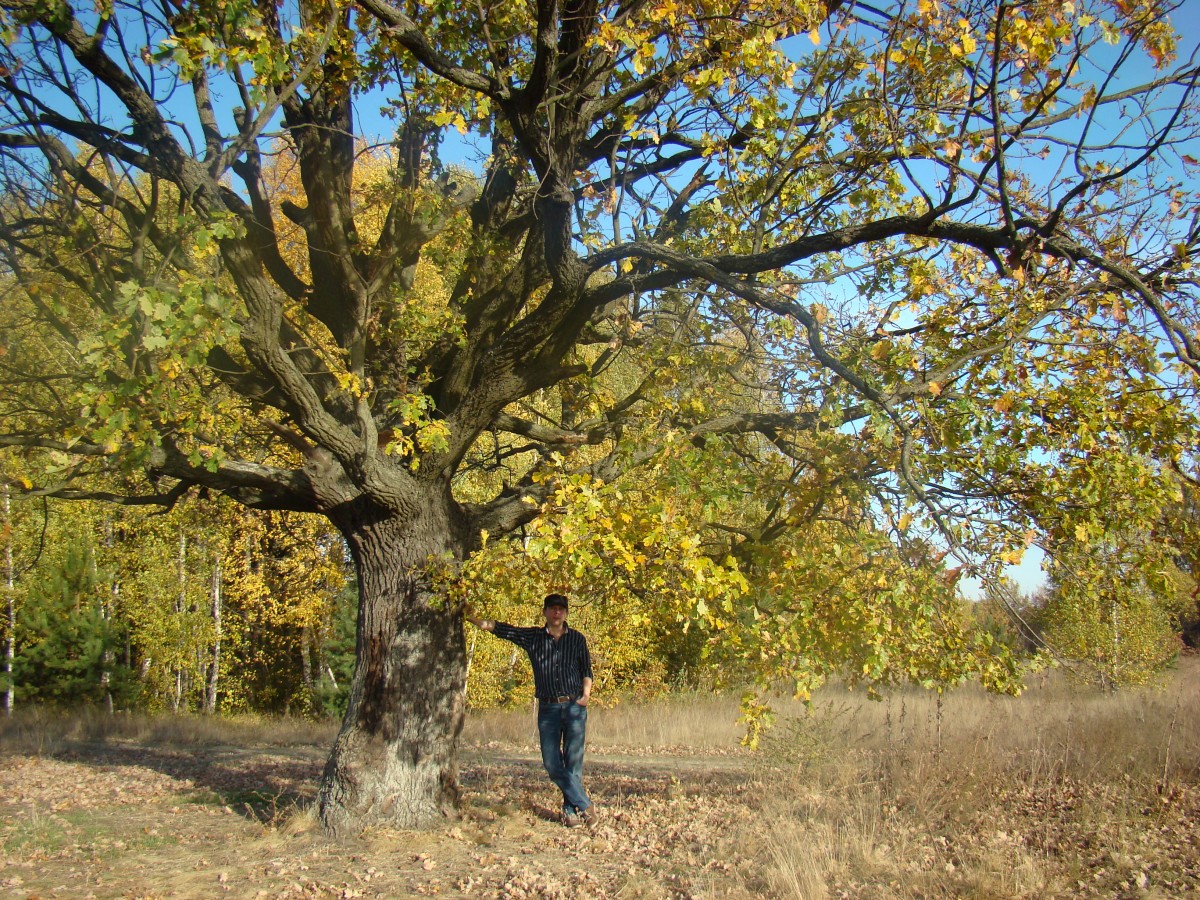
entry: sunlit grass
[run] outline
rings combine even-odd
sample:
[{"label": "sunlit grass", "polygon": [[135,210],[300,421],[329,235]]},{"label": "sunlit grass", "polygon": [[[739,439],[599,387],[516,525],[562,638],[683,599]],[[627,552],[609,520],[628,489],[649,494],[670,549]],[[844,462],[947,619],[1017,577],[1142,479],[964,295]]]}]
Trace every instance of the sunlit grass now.
[{"label": "sunlit grass", "polygon": [[[1142,834],[1149,828],[1180,829],[1174,796],[1200,783],[1200,724],[1194,715],[1200,700],[1200,660],[1187,658],[1166,688],[1113,694],[1077,690],[1054,676],[1036,682],[1022,698],[995,697],[970,688],[943,697],[903,690],[878,703],[829,690],[819,695],[808,715],[785,720],[766,742],[765,756],[779,761],[778,790],[765,800],[762,818],[771,822],[761,854],[771,894],[809,898],[831,896],[830,884],[888,886],[889,896],[911,897],[1076,895],[1089,856],[1103,859],[1100,868],[1135,892],[1151,880]],[[1087,855],[1071,844],[1073,835],[1095,841]]]},{"label": "sunlit grass", "polygon": [[[772,698],[779,718],[758,752],[745,759],[770,790],[762,792],[760,814],[742,838],[743,855],[756,863],[744,873],[748,894],[778,897],[877,896],[900,897],[994,897],[1077,896],[1100,870],[1106,879],[1097,897],[1118,886],[1136,896],[1156,866],[1142,839],[1147,828],[1191,834],[1178,820],[1190,809],[1171,800],[1179,790],[1200,785],[1200,659],[1185,657],[1163,688],[1110,693],[1080,689],[1056,672],[1033,680],[1022,698],[994,696],[972,686],[940,696],[912,689],[894,691],[878,702],[833,685],[819,693],[808,708],[787,698]],[[589,723],[589,745],[600,754],[627,748],[674,753],[740,752],[739,695],[682,695],[643,705],[596,706]],[[534,744],[533,706],[523,709],[472,714],[464,736],[467,743]],[[1079,851],[1080,840],[1093,840],[1090,856]]]},{"label": "sunlit grass", "polygon": [[[1170,859],[1171,846],[1194,846],[1194,816],[1200,805],[1200,658],[1185,658],[1164,688],[1113,693],[1080,690],[1054,674],[1035,680],[1021,698],[997,697],[972,687],[942,695],[899,689],[878,702],[834,686],[821,691],[808,708],[788,698],[772,698],[779,718],[755,754],[740,747],[739,694],[683,694],[643,704],[594,705],[588,739],[596,757],[627,751],[670,759],[692,754],[694,766],[731,766],[764,789],[747,793],[745,803],[755,813],[734,831],[745,895],[779,897],[925,897],[1151,896],[1158,879],[1168,880],[1157,896],[1171,896],[1192,885],[1186,848]],[[264,717],[145,716],[23,710],[0,721],[0,754],[54,755],[82,742],[121,742],[179,747],[306,747],[317,760],[332,744],[338,723]],[[532,703],[519,709],[469,713],[462,744],[473,753],[495,746],[533,749],[536,730]],[[54,847],[83,826],[31,809],[5,833],[7,845]],[[297,808],[284,818],[299,833],[316,828],[311,812]],[[238,803],[253,804],[262,798],[238,796]],[[704,791],[701,782],[680,791]]]},{"label": "sunlit grass", "polygon": [[219,716],[122,713],[111,714],[100,708],[82,708],[69,711],[32,707],[18,709],[10,716],[0,715],[0,753],[15,754],[54,755],[74,743],[95,743],[127,741],[151,745],[184,746],[300,746],[304,745],[331,746],[337,727],[336,722],[307,720],[302,718],[241,715]]},{"label": "sunlit grass", "polygon": [[[593,749],[692,750],[703,752],[738,749],[745,729],[737,723],[740,715],[738,695],[687,693],[636,704],[620,703],[611,706],[594,701],[589,714],[588,743]],[[523,746],[533,743],[536,729],[534,704],[516,709],[471,712],[464,729],[463,739],[469,745],[505,744]]]}]

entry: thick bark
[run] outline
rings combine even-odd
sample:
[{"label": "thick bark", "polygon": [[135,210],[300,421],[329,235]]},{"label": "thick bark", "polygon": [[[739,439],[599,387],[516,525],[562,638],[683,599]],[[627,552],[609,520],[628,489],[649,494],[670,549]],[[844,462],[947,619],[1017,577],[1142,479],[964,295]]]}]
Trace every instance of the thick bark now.
[{"label": "thick bark", "polygon": [[345,717],[322,779],[318,798],[320,819],[326,831],[336,836],[376,823],[405,828],[421,828],[456,814],[459,798],[456,747],[464,716],[465,652],[460,610],[445,608],[432,593],[428,576],[431,560],[462,557],[471,544],[465,522],[446,485],[438,485],[410,518],[384,514],[365,506],[347,509],[332,517],[347,538],[356,563],[360,591],[356,667]]}]

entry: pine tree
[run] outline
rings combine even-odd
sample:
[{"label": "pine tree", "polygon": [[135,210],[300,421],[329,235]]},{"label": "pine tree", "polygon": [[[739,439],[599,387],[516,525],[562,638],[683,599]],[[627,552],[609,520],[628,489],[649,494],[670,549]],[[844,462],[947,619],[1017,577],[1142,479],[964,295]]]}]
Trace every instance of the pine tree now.
[{"label": "pine tree", "polygon": [[335,603],[328,622],[323,624],[319,637],[319,645],[316,655],[320,671],[316,674],[313,707],[318,714],[340,717],[344,713],[354,669],[358,599],[356,585],[351,582],[346,584]]},{"label": "pine tree", "polygon": [[97,569],[92,547],[85,539],[73,539],[66,545],[60,568],[50,571],[41,582],[31,584],[23,619],[18,626],[14,673],[17,695],[26,701],[67,705],[104,702],[110,707],[126,705],[136,697],[136,683],[120,657],[126,627],[113,617],[107,601],[108,577]]}]

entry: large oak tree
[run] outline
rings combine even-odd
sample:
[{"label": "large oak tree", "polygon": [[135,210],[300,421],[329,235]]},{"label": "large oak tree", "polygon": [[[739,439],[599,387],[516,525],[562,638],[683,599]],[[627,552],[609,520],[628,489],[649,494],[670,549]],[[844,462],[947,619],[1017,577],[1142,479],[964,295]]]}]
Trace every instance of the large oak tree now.
[{"label": "large oak tree", "polygon": [[[383,0],[164,0],[148,3],[3,0],[0,224],[12,325],[5,347],[4,445],[45,461],[35,491],[167,504],[198,485],[254,507],[324,514],[345,535],[358,571],[358,660],[348,710],[320,786],[321,821],[333,832],[379,820],[407,827],[435,820],[458,800],[454,747],[463,714],[464,647],[461,610],[439,596],[433,571],[532,520],[564,472],[611,482],[681,436],[744,465],[786,463],[779,502],[727,532],[743,550],[821,515],[813,483],[871,485],[862,506],[898,535],[923,523],[930,546],[963,554],[1015,550],[1026,524],[1083,538],[1106,527],[1086,488],[1111,471],[1151,506],[1171,462],[1187,465],[1200,348],[1191,260],[1195,250],[1196,61],[1176,50],[1167,3],[1150,0],[941,0],[876,4],[827,0],[664,0],[390,3]],[[391,181],[364,194],[354,174],[384,112],[390,118]],[[491,496],[455,494],[455,475],[490,456],[499,468]],[[300,190],[280,190],[278,155],[294,158]],[[719,397],[685,374],[702,356]],[[87,482],[116,467],[128,491]]]}]

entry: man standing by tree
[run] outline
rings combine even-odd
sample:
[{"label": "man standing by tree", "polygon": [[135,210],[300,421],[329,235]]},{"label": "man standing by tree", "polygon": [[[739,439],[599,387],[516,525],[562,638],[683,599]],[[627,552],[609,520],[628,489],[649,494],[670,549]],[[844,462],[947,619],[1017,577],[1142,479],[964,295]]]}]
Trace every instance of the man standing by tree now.
[{"label": "man standing by tree", "polygon": [[569,601],[563,594],[551,593],[545,597],[543,611],[546,626],[522,628],[498,621],[478,618],[469,612],[467,617],[474,625],[524,649],[532,664],[538,707],[538,727],[543,763],[550,778],[563,791],[562,822],[569,827],[577,826],[581,819],[589,825],[596,823],[599,814],[583,788],[582,775],[588,705],[593,681],[590,657],[585,636],[567,625]]}]

